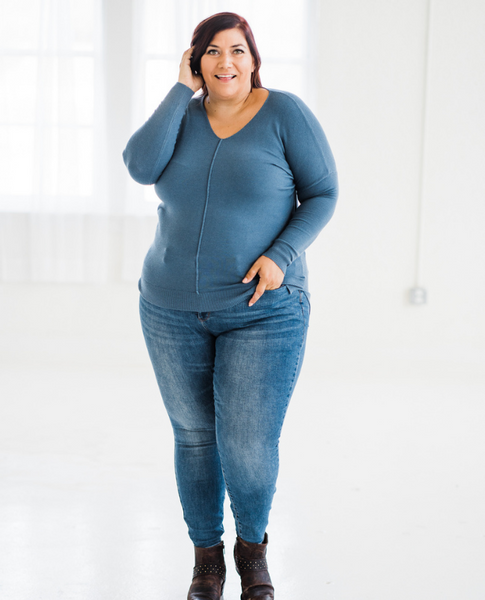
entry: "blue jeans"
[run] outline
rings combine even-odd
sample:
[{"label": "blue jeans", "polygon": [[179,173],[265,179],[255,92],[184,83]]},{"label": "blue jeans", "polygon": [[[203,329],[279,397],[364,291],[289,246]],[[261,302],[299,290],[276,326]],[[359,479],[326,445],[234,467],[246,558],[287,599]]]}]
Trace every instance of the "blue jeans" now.
[{"label": "blue jeans", "polygon": [[196,547],[210,547],[220,542],[223,531],[223,506],[226,489],[230,499],[238,536],[248,542],[261,543],[266,529],[278,472],[278,443],[286,411],[302,365],[310,308],[305,293],[282,286],[278,290],[266,291],[253,307],[248,307],[248,299],[228,309],[201,313],[164,309],[140,299],[140,311],[143,333],[164,403],[173,427],[175,442],[175,467],[178,490],[190,537]]}]

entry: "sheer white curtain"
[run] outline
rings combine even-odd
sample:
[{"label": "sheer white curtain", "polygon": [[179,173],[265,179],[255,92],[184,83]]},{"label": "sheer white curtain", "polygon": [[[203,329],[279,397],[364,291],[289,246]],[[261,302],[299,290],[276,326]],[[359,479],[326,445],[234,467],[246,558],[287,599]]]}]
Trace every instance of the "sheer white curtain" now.
[{"label": "sheer white curtain", "polygon": [[295,92],[312,105],[312,79],[304,75],[311,70],[311,24],[315,22],[315,3],[309,0],[296,4],[290,0],[114,0],[0,0],[0,135],[0,279],[4,281],[54,281],[77,282],[134,281],[139,275],[142,261],[152,237],[156,221],[156,197],[151,186],[144,188],[130,181],[121,160],[121,152],[131,132],[145,120],[176,81],[181,52],[189,46],[192,30],[200,20],[218,11],[235,11],[247,18],[253,28],[263,60],[263,85]]},{"label": "sheer white curtain", "polygon": [[105,130],[100,1],[94,0],[1,0],[0,35],[0,75],[3,89],[0,98],[0,163],[3,167],[0,182],[0,222],[1,278],[8,281],[68,281],[103,280],[106,274],[98,257],[106,254],[106,239],[101,230],[101,222],[94,222],[90,215],[107,214]]}]

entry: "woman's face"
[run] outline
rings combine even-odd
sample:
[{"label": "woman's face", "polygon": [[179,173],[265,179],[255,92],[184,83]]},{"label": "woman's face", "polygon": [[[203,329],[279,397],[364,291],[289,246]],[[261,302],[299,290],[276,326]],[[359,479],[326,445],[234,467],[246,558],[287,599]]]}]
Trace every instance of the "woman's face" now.
[{"label": "woman's face", "polygon": [[219,31],[212,40],[201,59],[201,73],[206,84],[210,97],[224,99],[236,98],[248,94],[251,89],[251,76],[254,69],[254,62],[244,35],[238,28]]}]

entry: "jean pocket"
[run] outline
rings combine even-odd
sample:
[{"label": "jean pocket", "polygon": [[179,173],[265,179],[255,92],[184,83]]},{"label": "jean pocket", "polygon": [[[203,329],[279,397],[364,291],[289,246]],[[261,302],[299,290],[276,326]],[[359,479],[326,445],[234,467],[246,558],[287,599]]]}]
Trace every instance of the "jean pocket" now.
[{"label": "jean pocket", "polygon": [[311,313],[311,305],[308,294],[304,291],[303,290],[299,290],[299,296],[300,304],[302,308],[302,311],[306,321],[308,321],[309,317]]},{"label": "jean pocket", "polygon": [[266,290],[258,301],[259,302],[264,299],[268,302],[278,301],[285,298],[291,294],[291,290],[289,289],[287,285],[283,285],[278,288],[271,290]]},{"label": "jean pocket", "polygon": [[278,293],[282,293],[286,292],[287,294],[291,294],[291,290],[285,283],[278,288],[271,290],[266,290],[265,293],[269,293],[268,292],[271,294]]}]

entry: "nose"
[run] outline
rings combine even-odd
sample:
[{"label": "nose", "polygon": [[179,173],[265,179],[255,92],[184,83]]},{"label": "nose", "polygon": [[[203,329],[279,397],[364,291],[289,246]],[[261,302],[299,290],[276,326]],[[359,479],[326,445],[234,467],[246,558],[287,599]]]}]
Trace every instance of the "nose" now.
[{"label": "nose", "polygon": [[222,66],[227,66],[231,64],[232,64],[232,56],[230,52],[230,51],[226,52],[222,52],[220,56],[220,60],[219,64]]}]

